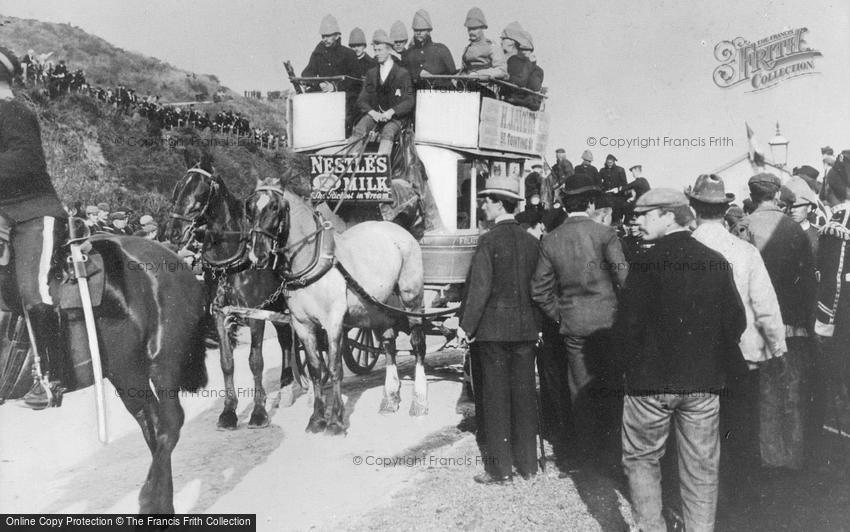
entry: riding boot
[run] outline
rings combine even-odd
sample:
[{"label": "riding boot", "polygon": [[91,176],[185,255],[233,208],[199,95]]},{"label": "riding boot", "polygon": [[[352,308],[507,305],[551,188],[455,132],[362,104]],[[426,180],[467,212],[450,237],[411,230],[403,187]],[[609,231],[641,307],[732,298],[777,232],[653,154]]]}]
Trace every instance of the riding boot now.
[{"label": "riding boot", "polygon": [[52,306],[41,304],[29,310],[30,322],[33,328],[33,335],[36,339],[42,372],[47,375],[51,390],[52,398],[49,399],[38,376],[33,387],[24,398],[25,404],[33,408],[43,408],[47,406],[61,406],[63,394],[66,388],[63,384],[67,351],[58,316]]}]

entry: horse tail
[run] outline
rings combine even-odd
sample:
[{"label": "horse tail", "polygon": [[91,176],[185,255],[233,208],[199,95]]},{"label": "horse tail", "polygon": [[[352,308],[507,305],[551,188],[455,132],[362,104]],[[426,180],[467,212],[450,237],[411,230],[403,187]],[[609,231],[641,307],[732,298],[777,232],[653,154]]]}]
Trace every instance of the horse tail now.
[{"label": "horse tail", "polygon": [[208,384],[208,376],[205,363],[205,357],[206,353],[203,328],[199,325],[194,328],[188,347],[188,356],[183,365],[180,380],[180,390],[194,393]]}]

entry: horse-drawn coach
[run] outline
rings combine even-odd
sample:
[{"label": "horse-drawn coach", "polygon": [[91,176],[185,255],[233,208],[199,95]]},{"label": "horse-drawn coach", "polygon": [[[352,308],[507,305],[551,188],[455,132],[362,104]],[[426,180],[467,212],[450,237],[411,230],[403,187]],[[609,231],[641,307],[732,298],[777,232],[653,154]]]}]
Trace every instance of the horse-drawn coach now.
[{"label": "horse-drawn coach", "polygon": [[[420,243],[424,269],[426,315],[442,307],[457,307],[482,225],[476,196],[488,176],[512,176],[520,181],[528,160],[543,155],[548,135],[548,116],[544,110],[536,111],[500,100],[500,92],[524,92],[540,104],[547,96],[506,83],[467,76],[434,76],[420,80],[416,93],[415,116],[407,119],[389,157],[375,154],[376,143],[354,144],[346,134],[346,96],[344,92],[309,92],[306,88],[322,81],[337,82],[339,78],[292,78],[297,91],[289,100],[288,136],[293,150],[309,156],[313,203],[342,231],[364,220],[389,220],[409,228]],[[375,332],[357,329],[350,331],[344,355],[347,366],[355,373],[368,372],[374,365],[381,351]],[[453,332],[445,327],[446,314],[429,321],[429,330],[450,336]]]}]

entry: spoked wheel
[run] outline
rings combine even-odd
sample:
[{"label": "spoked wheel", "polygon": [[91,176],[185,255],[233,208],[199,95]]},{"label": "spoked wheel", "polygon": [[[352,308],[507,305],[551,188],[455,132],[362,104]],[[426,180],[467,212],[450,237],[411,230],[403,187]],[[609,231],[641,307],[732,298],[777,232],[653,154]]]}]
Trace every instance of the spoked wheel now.
[{"label": "spoked wheel", "polygon": [[349,370],[356,374],[361,375],[368,374],[375,366],[379,357],[383,352],[378,334],[374,330],[370,329],[352,328],[348,332],[343,344],[342,351],[343,359]]}]

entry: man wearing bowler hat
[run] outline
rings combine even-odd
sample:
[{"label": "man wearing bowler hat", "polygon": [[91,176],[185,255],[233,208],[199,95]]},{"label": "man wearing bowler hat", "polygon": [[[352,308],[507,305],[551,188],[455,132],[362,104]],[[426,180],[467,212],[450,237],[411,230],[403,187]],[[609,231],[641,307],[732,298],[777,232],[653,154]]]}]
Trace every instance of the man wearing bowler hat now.
[{"label": "man wearing bowler hat", "polygon": [[720,451],[719,424],[719,395],[725,383],[725,376],[746,367],[737,344],[746,325],[746,317],[729,268],[716,267],[725,263],[723,256],[694,239],[687,229],[694,217],[683,192],[661,187],[644,194],[636,203],[637,222],[645,239],[655,243],[642,261],[631,266],[622,296],[615,326],[615,353],[621,358],[626,378],[622,420],[622,461],[628,480],[638,527],[647,532],[663,532],[667,529],[662,513],[661,472],[660,463],[672,425],[676,434],[683,517],[687,531],[713,531],[715,522]]},{"label": "man wearing bowler hat", "polygon": [[[566,431],[563,421],[554,429],[560,432],[560,440],[555,446],[562,466],[568,457],[575,463],[605,457],[600,451],[612,451],[616,446],[619,423],[617,419],[618,385],[614,378],[613,361],[608,358],[610,333],[617,306],[617,292],[626,279],[627,269],[622,247],[614,229],[596,222],[592,219],[601,191],[591,176],[584,174],[574,174],[564,181],[563,202],[568,217],[558,228],[544,237],[531,289],[533,299],[550,319],[559,324],[559,331],[564,341],[568,371],[557,375],[554,361],[545,379],[557,389],[568,388],[575,431],[571,441],[572,452],[566,450]],[[600,390],[611,391],[606,398]],[[562,403],[559,408],[564,411],[569,407]]]},{"label": "man wearing bowler hat", "polygon": [[488,221],[495,223],[494,227],[480,237],[467,278],[463,312],[457,334],[459,342],[473,341],[479,344],[483,394],[483,419],[486,443],[484,451],[484,473],[476,476],[474,481],[485,484],[511,482],[514,467],[523,478],[535,476],[537,469],[535,439],[537,428],[537,412],[534,367],[534,344],[538,337],[539,319],[530,294],[531,279],[537,262],[538,242],[519,225],[513,216],[522,198],[519,192],[519,180],[512,177],[490,177],[477,196],[483,199],[482,208]]},{"label": "man wearing bowler hat", "polygon": [[730,393],[721,397],[721,432],[726,435],[722,443],[721,488],[729,494],[731,500],[750,501],[756,493],[753,481],[760,464],[760,455],[758,445],[759,367],[784,355],[786,351],[785,330],[777,298],[767,270],[759,252],[755,247],[730,233],[724,225],[724,218],[735,195],[726,192],[722,179],[715,175],[700,175],[692,187],[685,191],[696,214],[697,227],[693,234],[695,239],[722,255],[726,262],[716,266],[731,268],[734,281],[742,302],[746,317],[746,328],[740,339],[739,346],[748,366],[748,371],[730,377],[727,382]]}]

